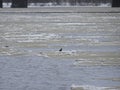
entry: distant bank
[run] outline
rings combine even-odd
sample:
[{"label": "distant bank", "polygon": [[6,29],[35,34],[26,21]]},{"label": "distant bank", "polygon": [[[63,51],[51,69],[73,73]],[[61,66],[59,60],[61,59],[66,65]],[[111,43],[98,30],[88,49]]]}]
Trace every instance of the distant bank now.
[{"label": "distant bank", "polygon": [[6,8],[0,9],[0,13],[9,13],[7,12],[11,13],[9,12],[14,13],[120,13],[120,8],[116,8],[106,7],[79,7],[81,6],[77,7],[78,6],[74,7],[70,7],[72,6],[66,7],[62,7],[56,6],[58,7],[41,7],[37,8],[39,7],[29,8],[20,9],[18,8],[13,9],[11,8]]}]

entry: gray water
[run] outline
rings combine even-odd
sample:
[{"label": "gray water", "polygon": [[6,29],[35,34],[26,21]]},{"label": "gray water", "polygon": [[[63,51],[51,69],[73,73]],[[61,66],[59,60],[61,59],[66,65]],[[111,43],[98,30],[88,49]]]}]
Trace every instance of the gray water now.
[{"label": "gray water", "polygon": [[[64,6],[61,11],[58,7],[54,12],[55,9],[51,9],[48,7],[45,9],[39,8],[33,9],[16,9],[1,9],[0,14],[0,90],[70,90],[71,85],[81,85],[85,86],[88,85],[98,87],[108,87],[115,88],[115,90],[119,90],[120,82],[120,13],[113,13],[107,12],[108,13],[90,12],[88,8],[89,13],[85,12],[79,13],[74,11],[79,9],[81,7],[70,9],[68,13],[65,13],[63,9],[68,10]],[[58,52],[61,47],[63,50],[62,52]],[[47,10],[44,12],[38,10],[40,10]],[[34,12],[35,10],[40,12]],[[97,90],[103,90],[102,88]],[[109,8],[108,10],[113,11]],[[106,9],[105,7],[101,9]]]},{"label": "gray water", "polygon": [[0,90],[44,90],[70,90],[70,86],[73,84],[80,85],[92,85],[101,87],[105,86],[110,87],[119,86],[120,84],[119,80],[112,80],[112,78],[119,78],[120,74],[120,67],[118,66],[90,66],[92,67],[84,66],[73,66],[74,60],[68,60],[54,59],[52,58],[50,59],[42,57],[24,56],[25,57],[19,56],[6,56],[8,57],[1,56],[0,59]]}]

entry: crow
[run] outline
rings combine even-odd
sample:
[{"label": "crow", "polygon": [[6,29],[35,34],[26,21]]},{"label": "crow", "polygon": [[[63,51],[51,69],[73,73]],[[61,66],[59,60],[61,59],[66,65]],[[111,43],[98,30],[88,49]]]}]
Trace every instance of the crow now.
[{"label": "crow", "polygon": [[62,48],[58,50],[61,52],[62,50]]}]

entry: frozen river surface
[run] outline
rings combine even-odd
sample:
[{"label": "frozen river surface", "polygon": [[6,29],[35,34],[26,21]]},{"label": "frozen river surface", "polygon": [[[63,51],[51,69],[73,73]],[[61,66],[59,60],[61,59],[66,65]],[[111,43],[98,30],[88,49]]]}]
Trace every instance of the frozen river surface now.
[{"label": "frozen river surface", "polygon": [[[89,10],[89,8],[76,8],[76,7],[68,9],[62,7],[61,9],[56,7],[56,9],[52,7],[53,8],[48,8],[44,8],[28,9],[0,9],[0,90],[70,90],[71,85],[79,85],[83,86],[84,90],[116,90],[120,90],[120,13],[120,9],[102,8],[93,8]],[[62,52],[59,51],[60,48],[62,48]],[[108,89],[103,89],[102,87],[106,87]],[[89,89],[84,88],[89,87]]]}]

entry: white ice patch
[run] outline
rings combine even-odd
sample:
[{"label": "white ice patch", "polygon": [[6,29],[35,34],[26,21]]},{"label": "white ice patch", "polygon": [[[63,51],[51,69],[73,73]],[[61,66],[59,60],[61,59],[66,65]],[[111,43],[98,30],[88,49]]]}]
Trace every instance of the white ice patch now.
[{"label": "white ice patch", "polygon": [[94,23],[58,23],[56,24],[61,26],[62,25],[66,26],[64,25],[80,25],[84,26],[93,24],[94,25],[96,24]]},{"label": "white ice patch", "polygon": [[[48,6],[67,6],[65,7],[69,6],[67,7],[72,6],[69,2],[62,2],[61,5],[58,5],[54,2],[50,2],[48,3],[30,3],[29,2],[28,7],[35,7]],[[96,3],[80,3],[82,4],[76,3],[77,4],[73,6],[83,6],[88,7],[92,6],[90,7],[94,6],[103,7],[108,7],[112,5],[109,3],[100,3],[97,5],[94,4]]]},{"label": "white ice patch", "polygon": [[72,85],[71,88],[71,90],[119,90],[117,89],[110,89],[110,87],[99,87],[88,85]]},{"label": "white ice patch", "polygon": [[58,51],[54,54],[59,55],[57,54],[61,55],[68,55],[72,56],[73,55],[77,55],[77,51],[75,50],[72,50],[68,51],[62,51],[61,53]]},{"label": "white ice patch", "polygon": [[109,3],[104,3],[106,4],[102,3],[98,6],[103,7],[107,7],[112,5]]},{"label": "white ice patch", "polygon": [[14,36],[6,35],[4,38],[7,40],[15,40],[19,42],[34,42],[36,40],[48,40],[56,38],[59,38],[59,35],[52,33],[42,33],[40,34],[33,34],[19,35],[12,35]]},{"label": "white ice patch", "polygon": [[53,3],[49,2],[50,3],[30,3],[29,2],[28,7],[34,7],[47,6],[53,6]]},{"label": "white ice patch", "polygon": [[[28,3],[28,7],[35,7],[48,6],[67,6],[65,7],[69,6],[67,7],[71,6],[69,2],[64,2],[60,4],[62,5],[58,5],[54,2],[55,3],[50,2],[48,3]],[[109,3],[102,3],[98,5],[96,5],[93,3],[80,3],[82,4],[76,3],[75,7],[76,6],[79,6],[90,7],[96,6],[101,7],[108,7],[112,5]],[[11,7],[11,4],[13,3],[3,3],[3,7]]]},{"label": "white ice patch", "polygon": [[3,3],[3,7],[11,7],[12,3]]}]

